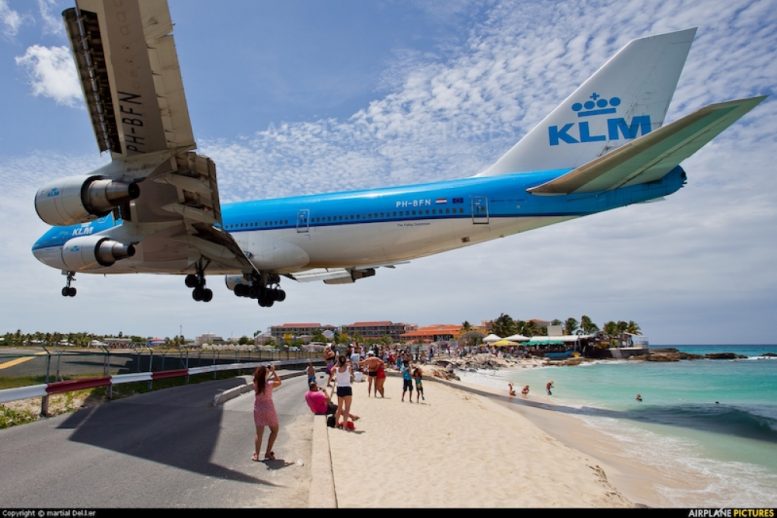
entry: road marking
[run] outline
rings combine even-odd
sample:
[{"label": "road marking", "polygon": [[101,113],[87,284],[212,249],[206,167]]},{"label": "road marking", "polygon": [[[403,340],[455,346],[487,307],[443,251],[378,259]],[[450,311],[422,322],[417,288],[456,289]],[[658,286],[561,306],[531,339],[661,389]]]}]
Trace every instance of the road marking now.
[{"label": "road marking", "polygon": [[36,353],[35,356],[30,356],[17,358],[0,364],[0,369],[9,368],[21,364],[34,359],[37,356],[44,355],[47,353]]}]

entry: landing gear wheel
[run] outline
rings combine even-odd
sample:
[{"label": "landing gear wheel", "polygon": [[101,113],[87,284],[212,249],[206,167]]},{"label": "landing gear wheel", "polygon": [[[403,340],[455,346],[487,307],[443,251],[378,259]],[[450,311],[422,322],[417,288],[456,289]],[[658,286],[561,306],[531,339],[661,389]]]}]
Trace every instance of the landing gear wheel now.
[{"label": "landing gear wheel", "polygon": [[196,287],[192,292],[192,296],[193,300],[197,301],[201,301],[204,300],[204,289],[200,287]]},{"label": "landing gear wheel", "polygon": [[275,300],[279,302],[280,302],[284,301],[286,297],[286,293],[284,290],[278,289],[275,293]]},{"label": "landing gear wheel", "polygon": [[62,296],[64,297],[68,297],[70,296],[69,291],[70,293],[70,288],[66,287],[63,287],[61,291]]},{"label": "landing gear wheel", "polygon": [[207,288],[205,288],[201,291],[203,291],[201,300],[206,303],[211,301],[213,297],[213,291]]},{"label": "landing gear wheel", "polygon": [[188,274],[185,278],[185,285],[189,288],[196,288],[199,284],[197,276],[193,274]]}]

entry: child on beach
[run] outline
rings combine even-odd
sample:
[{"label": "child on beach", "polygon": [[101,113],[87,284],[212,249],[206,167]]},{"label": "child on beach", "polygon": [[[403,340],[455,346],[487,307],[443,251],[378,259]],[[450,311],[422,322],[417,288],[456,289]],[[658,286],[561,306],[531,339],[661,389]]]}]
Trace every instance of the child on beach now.
[{"label": "child on beach", "polygon": [[527,396],[529,393],[529,385],[525,385],[522,390],[522,392],[521,392],[523,396]]},{"label": "child on beach", "polygon": [[552,380],[551,380],[547,382],[546,387],[547,395],[551,396],[552,394],[551,389],[553,388],[554,384]]},{"label": "child on beach", "polygon": [[412,383],[411,369],[409,364],[403,364],[401,371],[403,379],[403,388],[402,397],[401,401],[404,402],[405,393],[409,390],[410,394],[409,400],[412,404],[413,381]]},{"label": "child on beach", "polygon": [[[413,372],[413,377],[415,381],[415,385],[417,397],[417,404],[419,401],[419,397],[425,401],[423,390],[422,379],[422,372],[420,367],[416,367]],[[411,395],[412,398],[412,392]]]},{"label": "child on beach", "polygon": [[516,392],[514,388],[512,383],[508,383],[509,396],[516,396]]}]

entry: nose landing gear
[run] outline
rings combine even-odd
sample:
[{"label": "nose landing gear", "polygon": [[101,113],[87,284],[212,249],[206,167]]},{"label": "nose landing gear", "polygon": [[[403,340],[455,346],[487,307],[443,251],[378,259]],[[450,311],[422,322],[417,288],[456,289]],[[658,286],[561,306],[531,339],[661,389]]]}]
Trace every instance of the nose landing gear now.
[{"label": "nose landing gear", "polygon": [[77,293],[76,287],[71,287],[71,282],[75,281],[75,272],[70,271],[62,273],[67,275],[66,286],[62,288],[61,293],[63,297],[75,297]]}]

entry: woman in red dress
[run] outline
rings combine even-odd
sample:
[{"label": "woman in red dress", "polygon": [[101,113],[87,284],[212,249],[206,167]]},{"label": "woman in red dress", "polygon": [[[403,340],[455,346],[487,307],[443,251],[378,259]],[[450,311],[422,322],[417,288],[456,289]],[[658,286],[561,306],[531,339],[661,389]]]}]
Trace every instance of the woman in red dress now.
[{"label": "woman in red dress", "polygon": [[[273,366],[260,366],[255,370],[253,383],[255,391],[254,419],[256,431],[255,444],[255,450],[252,456],[252,461],[259,461],[262,440],[265,425],[269,427],[270,433],[264,460],[275,460],[275,455],[272,449],[279,430],[279,422],[272,398],[272,391],[281,385],[281,381]],[[273,379],[269,379],[271,375]]]}]

